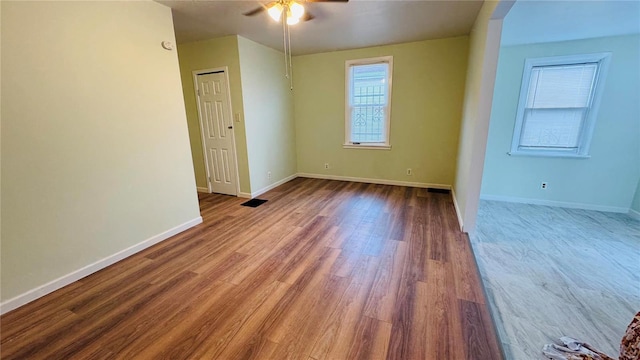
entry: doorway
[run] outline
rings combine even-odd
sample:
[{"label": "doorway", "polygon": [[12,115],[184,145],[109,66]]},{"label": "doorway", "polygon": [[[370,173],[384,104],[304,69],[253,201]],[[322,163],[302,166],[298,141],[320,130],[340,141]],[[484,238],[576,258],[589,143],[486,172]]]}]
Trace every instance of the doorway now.
[{"label": "doorway", "polygon": [[228,76],[227,67],[215,69],[194,71],[194,80],[198,112],[205,163],[208,192],[238,196],[238,179],[236,154]]}]

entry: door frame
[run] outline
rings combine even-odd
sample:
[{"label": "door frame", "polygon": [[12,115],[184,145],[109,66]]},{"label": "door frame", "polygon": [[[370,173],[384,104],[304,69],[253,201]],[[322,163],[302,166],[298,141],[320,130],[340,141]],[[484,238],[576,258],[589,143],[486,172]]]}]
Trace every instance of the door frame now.
[{"label": "door frame", "polygon": [[212,193],[212,185],[210,180],[211,174],[206,147],[204,127],[198,93],[198,76],[215,72],[221,72],[225,75],[227,96],[229,110],[231,117],[231,122],[233,127],[232,136],[232,147],[234,152],[233,161],[235,165],[236,191],[236,198],[240,192],[240,181],[237,157],[237,151],[235,137],[235,131],[236,127],[235,122],[235,115],[233,111],[231,97],[230,87],[228,66],[223,66],[223,67],[203,69],[192,71],[194,88],[194,92],[198,114],[202,148],[205,164],[205,170],[207,178],[207,185],[208,193]]}]

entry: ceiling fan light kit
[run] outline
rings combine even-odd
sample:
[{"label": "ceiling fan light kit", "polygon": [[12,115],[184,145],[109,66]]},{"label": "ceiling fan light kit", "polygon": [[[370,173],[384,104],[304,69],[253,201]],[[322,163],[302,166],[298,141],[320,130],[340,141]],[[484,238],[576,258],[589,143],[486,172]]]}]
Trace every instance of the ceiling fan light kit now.
[{"label": "ceiling fan light kit", "polygon": [[274,21],[279,22],[282,15],[284,13],[286,17],[286,21],[288,25],[293,25],[299,23],[305,11],[303,5],[294,1],[280,1],[272,3],[268,8],[267,11],[269,15]]},{"label": "ceiling fan light kit", "polygon": [[283,10],[283,6],[279,3],[276,3],[269,7],[267,11],[270,17],[276,22],[280,20],[280,17]]},{"label": "ceiling fan light kit", "polygon": [[294,25],[298,23],[299,23],[300,19],[292,16],[289,16],[289,14],[287,14],[287,25]]},{"label": "ceiling fan light kit", "polygon": [[304,14],[305,10],[303,6],[296,2],[294,1],[289,4],[290,15],[295,18],[299,20]]}]

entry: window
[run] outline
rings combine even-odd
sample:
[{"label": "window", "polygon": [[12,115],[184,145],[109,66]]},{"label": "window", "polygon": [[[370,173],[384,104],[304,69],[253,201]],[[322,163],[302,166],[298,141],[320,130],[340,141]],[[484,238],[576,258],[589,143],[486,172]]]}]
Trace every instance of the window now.
[{"label": "window", "polygon": [[346,61],[346,85],[345,148],[390,149],[389,136],[390,120],[393,59],[391,56]]},{"label": "window", "polygon": [[588,152],[603,86],[604,78],[610,57],[610,53],[593,54],[531,59],[527,59],[525,64],[515,127],[510,155],[558,156],[565,157],[588,157]]}]

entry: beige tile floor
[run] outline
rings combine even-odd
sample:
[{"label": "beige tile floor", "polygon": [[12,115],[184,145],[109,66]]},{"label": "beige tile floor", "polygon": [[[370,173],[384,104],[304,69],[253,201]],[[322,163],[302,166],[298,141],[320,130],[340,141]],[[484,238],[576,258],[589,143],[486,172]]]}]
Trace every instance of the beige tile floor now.
[{"label": "beige tile floor", "polygon": [[611,356],[617,357],[621,337],[634,314],[640,310],[640,222],[622,214],[490,201],[481,201],[477,229],[471,240],[499,336],[507,358],[516,360],[545,359],[541,352],[542,346],[566,335],[585,341]]}]

